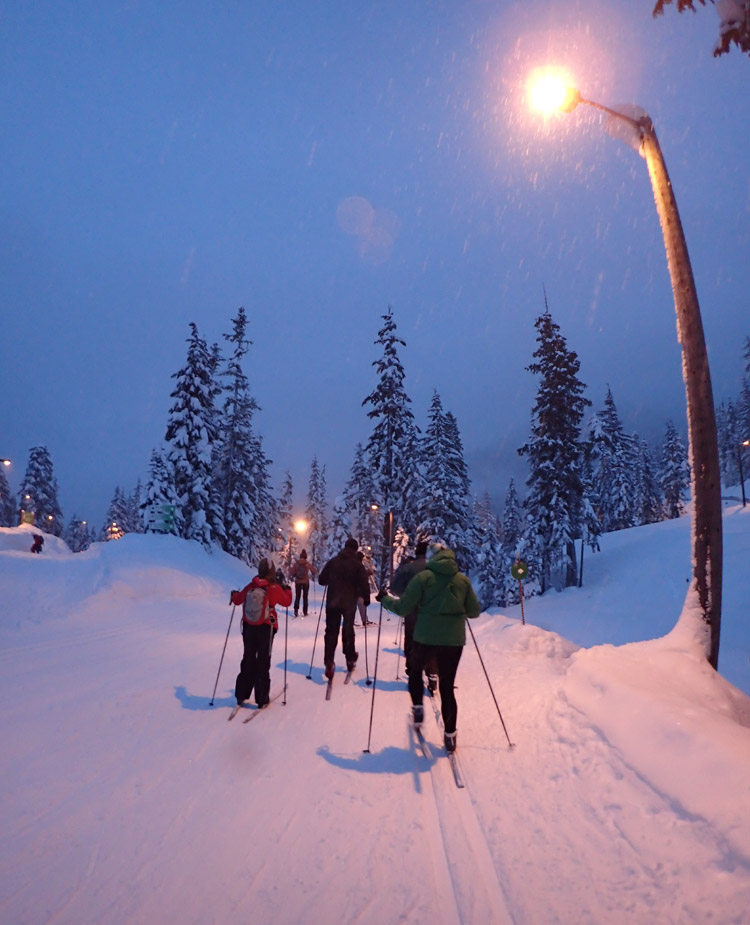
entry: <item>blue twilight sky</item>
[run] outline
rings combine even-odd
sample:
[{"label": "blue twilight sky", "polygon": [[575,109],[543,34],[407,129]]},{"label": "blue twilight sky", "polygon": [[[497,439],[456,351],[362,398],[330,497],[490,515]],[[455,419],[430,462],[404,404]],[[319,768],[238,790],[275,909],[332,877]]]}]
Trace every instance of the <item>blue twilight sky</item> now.
[{"label": "blue twilight sky", "polygon": [[189,321],[212,343],[220,339],[241,304],[251,320],[247,373],[262,411],[257,418],[277,484],[288,467],[303,497],[313,453],[326,465],[331,498],[341,491],[357,443],[371,432],[361,401],[373,387],[380,317],[391,304],[406,348],[401,351],[416,417],[422,425],[434,387],[458,420],[476,489],[503,497],[509,476],[525,477],[516,449],[526,439],[536,380],[525,370],[535,346],[533,321],[543,308],[543,286],[554,318],[578,355],[590,399],[600,408],[608,383],[627,428],[658,440],[670,416],[685,433],[684,394],[669,277],[645,163],[634,150],[609,135],[600,117],[587,108],[544,122],[524,104],[526,78],[533,67],[550,62],[569,67],[584,95],[607,104],[639,104],[653,117],[681,211],[702,308],[717,399],[737,396],[742,368],[741,346],[749,331],[748,139],[750,61],[736,52],[715,60],[715,10],[651,19],[652,0],[366,2],[141,0],[3,2],[0,20],[0,301],[0,456],[12,457],[11,486],[17,490],[32,445],[47,444],[53,457],[66,521],[74,512],[100,525],[116,484],[130,491],[164,435],[173,374],[184,362]]}]

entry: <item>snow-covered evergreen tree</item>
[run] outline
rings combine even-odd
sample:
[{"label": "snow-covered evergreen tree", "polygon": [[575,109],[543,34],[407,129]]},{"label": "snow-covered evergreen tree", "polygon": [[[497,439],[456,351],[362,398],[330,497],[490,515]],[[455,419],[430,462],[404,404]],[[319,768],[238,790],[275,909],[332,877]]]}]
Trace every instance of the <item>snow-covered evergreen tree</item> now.
[{"label": "snow-covered evergreen tree", "polygon": [[503,547],[514,556],[518,551],[524,527],[523,512],[521,503],[515,485],[515,481],[511,477],[508,487],[504,503],[502,518],[502,537]]},{"label": "snow-covered evergreen tree", "polygon": [[482,499],[475,504],[475,519],[478,541],[476,556],[476,586],[479,599],[484,610],[494,606],[505,606],[507,602],[501,571],[503,559],[500,522],[494,512],[489,496],[486,492]]},{"label": "snow-covered evergreen tree", "polygon": [[144,528],[141,513],[142,498],[143,490],[141,482],[139,478],[133,491],[127,498],[127,528],[126,532],[133,533],[144,533]]},{"label": "snow-covered evergreen tree", "polygon": [[89,525],[74,514],[65,529],[62,537],[72,552],[76,553],[84,551],[90,546],[93,541],[93,537]]},{"label": "snow-covered evergreen tree", "polygon": [[270,513],[268,501],[268,462],[262,449],[262,442],[253,429],[253,415],[260,408],[250,392],[248,380],[243,370],[243,362],[251,342],[247,336],[248,321],[244,308],[240,307],[232,323],[232,332],[223,336],[231,346],[232,352],[222,373],[224,402],[217,448],[214,487],[220,503],[224,537],[221,544],[226,551],[248,562],[253,562],[260,547],[274,548],[276,538],[268,521]]},{"label": "snow-covered evergreen tree", "polygon": [[33,512],[35,526],[55,536],[61,536],[64,526],[63,517],[58,498],[58,483],[54,473],[52,459],[46,446],[38,446],[31,449],[26,470],[19,493],[19,508],[27,512]]},{"label": "snow-covered evergreen tree", "polygon": [[373,507],[377,497],[377,493],[369,464],[362,443],[357,443],[355,450],[355,455],[350,474],[344,490],[344,501],[350,516],[352,535],[357,539],[360,547],[375,550],[375,559],[381,546],[382,528],[382,515],[378,507]]},{"label": "snow-covered evergreen tree", "polygon": [[652,454],[647,442],[634,435],[634,440],[638,450],[636,458],[634,483],[635,487],[635,493],[633,505],[635,523],[639,525],[655,523],[662,519],[662,498]]},{"label": "snow-covered evergreen tree", "polygon": [[593,415],[589,423],[587,457],[588,467],[591,483],[591,501],[598,515],[603,533],[634,526],[633,501],[634,496],[633,471],[636,455],[632,438],[625,434],[612,394],[608,387],[603,410]]},{"label": "snow-covered evergreen tree", "polygon": [[141,518],[146,533],[169,533],[181,536],[184,525],[181,506],[175,491],[172,468],[167,462],[163,451],[153,449],[151,455],[144,499],[141,504]]},{"label": "snow-covered evergreen tree", "polygon": [[115,491],[108,508],[100,535],[100,541],[119,539],[129,531],[129,514],[130,514],[128,497],[119,486],[116,486]]},{"label": "snow-covered evergreen tree", "polygon": [[428,422],[422,442],[420,455],[421,467],[424,474],[423,493],[419,503],[422,518],[417,529],[418,536],[443,543],[454,551],[461,569],[468,571],[473,564],[476,537],[472,528],[472,507],[467,491],[468,479],[463,477],[464,469],[460,441],[455,421],[444,413],[439,393],[434,391],[428,415]]},{"label": "snow-covered evergreen tree", "polygon": [[277,507],[278,516],[279,564],[283,571],[288,575],[297,553],[296,533],[294,527],[294,512],[293,505],[294,491],[291,473],[287,469]]},{"label": "snow-covered evergreen tree", "polygon": [[[311,555],[311,563],[319,570],[328,557],[329,553],[329,533],[327,513],[325,466],[321,467],[318,462],[317,456],[313,456],[308,486],[305,516],[309,525],[308,544]],[[335,549],[330,552],[337,553],[340,549]]]},{"label": "snow-covered evergreen tree", "polygon": [[187,539],[196,539],[209,549],[213,539],[223,539],[223,528],[220,511],[216,508],[212,490],[212,449],[218,438],[214,402],[215,384],[213,374],[213,360],[204,339],[200,337],[196,325],[191,322],[186,365],[172,376],[176,381],[165,439],[168,446],[168,462],[172,469],[174,485],[181,510],[181,535]]},{"label": "snow-covered evergreen tree", "polygon": [[332,555],[342,549],[347,539],[352,536],[351,521],[350,511],[348,511],[345,498],[343,496],[336,499],[334,504],[333,513],[329,527],[329,550]]},{"label": "snow-covered evergreen tree", "polygon": [[[390,511],[394,516],[394,532],[401,525],[409,536],[413,536],[419,516],[416,499],[422,494],[417,452],[419,432],[410,408],[411,401],[404,387],[405,373],[398,354],[398,347],[406,344],[398,337],[392,311],[389,307],[375,343],[383,348],[381,357],[373,363],[378,376],[377,386],[363,401],[363,406],[371,405],[367,416],[375,423],[366,448],[376,492],[375,499],[385,516]],[[380,584],[384,579],[384,572],[389,556],[383,551],[380,555]]]},{"label": "snow-covered evergreen tree", "polygon": [[722,484],[726,486],[738,485],[739,480],[739,461],[738,457],[742,431],[737,405],[730,400],[716,409],[717,436]]},{"label": "snow-covered evergreen tree", "polygon": [[684,500],[686,496],[689,484],[689,468],[687,458],[687,450],[674,425],[670,419],[666,426],[666,432],[662,446],[660,464],[659,483],[663,497],[664,519],[673,519],[679,517],[685,509]]},{"label": "snow-covered evergreen tree", "polygon": [[527,483],[529,491],[525,501],[525,557],[543,592],[553,584],[565,587],[578,584],[575,539],[580,530],[582,493],[580,430],[584,409],[591,402],[583,396],[585,386],[577,376],[580,364],[576,353],[568,349],[565,339],[545,306],[545,311],[536,321],[538,347],[533,355],[537,360],[527,368],[541,379],[533,411],[531,439],[518,451],[529,458],[530,473]]},{"label": "snow-covered evergreen tree", "polygon": [[19,521],[17,505],[11,491],[5,472],[5,466],[0,464],[0,526],[11,527],[17,526]]}]

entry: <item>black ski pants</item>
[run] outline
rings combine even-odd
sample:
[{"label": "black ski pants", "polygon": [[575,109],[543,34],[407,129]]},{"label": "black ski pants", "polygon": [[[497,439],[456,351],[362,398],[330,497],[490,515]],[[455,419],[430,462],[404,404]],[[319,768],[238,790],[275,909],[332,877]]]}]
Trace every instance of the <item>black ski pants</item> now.
[{"label": "black ski pants", "polygon": [[456,732],[457,714],[457,704],[454,693],[454,685],[456,673],[463,651],[463,646],[432,646],[413,641],[411,649],[411,660],[408,685],[412,703],[416,705],[423,703],[424,685],[421,675],[432,657],[436,660],[439,678],[439,688],[441,700],[441,710],[446,734]]},{"label": "black ski pants", "polygon": [[268,624],[253,625],[243,622],[242,629],[244,652],[235,687],[235,696],[238,703],[248,700],[254,690],[256,704],[261,707],[268,702],[270,687],[270,667],[274,628]]},{"label": "black ski pants", "polygon": [[307,582],[295,582],[295,589],[294,612],[296,616],[299,609],[300,599],[302,596],[303,608],[303,615],[307,617],[308,613],[309,581]]},{"label": "black ski pants", "polygon": [[[416,609],[404,617],[404,643],[403,648],[406,665],[406,673],[408,677],[411,672],[411,656],[413,645],[413,638],[418,616],[418,609]],[[437,661],[433,653],[429,658],[422,669],[428,674],[438,674]],[[419,677],[419,670],[417,674]]]},{"label": "black ski pants", "polygon": [[335,651],[338,643],[339,629],[341,627],[342,648],[344,656],[347,661],[356,661],[354,621],[356,610],[356,602],[349,607],[326,606],[326,623],[324,641],[324,662],[329,662],[334,660]]}]

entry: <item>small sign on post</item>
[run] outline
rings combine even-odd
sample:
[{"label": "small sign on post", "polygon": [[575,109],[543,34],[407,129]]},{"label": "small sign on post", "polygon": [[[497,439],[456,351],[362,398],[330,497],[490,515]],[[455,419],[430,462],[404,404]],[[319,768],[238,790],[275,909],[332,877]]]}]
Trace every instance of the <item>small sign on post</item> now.
[{"label": "small sign on post", "polygon": [[519,587],[520,600],[522,619],[522,624],[525,625],[524,602],[522,582],[528,574],[528,565],[517,557],[516,561],[511,568],[511,576],[518,581]]}]

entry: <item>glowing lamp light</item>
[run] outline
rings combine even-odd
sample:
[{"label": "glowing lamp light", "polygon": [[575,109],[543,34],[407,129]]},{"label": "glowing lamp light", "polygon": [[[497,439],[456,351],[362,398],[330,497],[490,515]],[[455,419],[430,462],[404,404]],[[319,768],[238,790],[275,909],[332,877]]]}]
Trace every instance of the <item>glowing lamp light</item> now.
[{"label": "glowing lamp light", "polygon": [[301,533],[305,532],[308,527],[308,523],[305,519],[302,519],[295,521],[294,526],[296,532]]},{"label": "glowing lamp light", "polygon": [[528,86],[529,101],[532,108],[546,114],[553,112],[570,112],[582,101],[579,92],[571,85],[571,81],[566,73],[559,70],[546,69],[535,71],[531,76]]},{"label": "glowing lamp light", "polygon": [[0,463],[6,467],[11,465],[11,460],[6,458],[2,458],[1,460],[0,458]]}]

